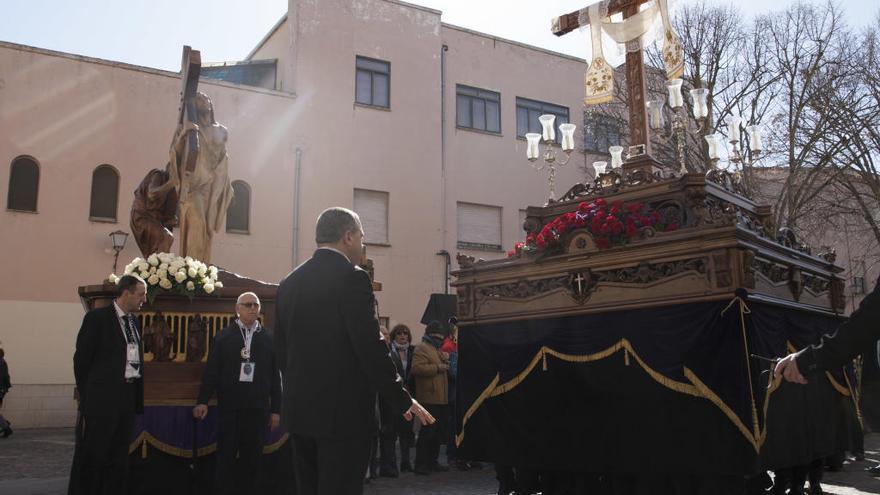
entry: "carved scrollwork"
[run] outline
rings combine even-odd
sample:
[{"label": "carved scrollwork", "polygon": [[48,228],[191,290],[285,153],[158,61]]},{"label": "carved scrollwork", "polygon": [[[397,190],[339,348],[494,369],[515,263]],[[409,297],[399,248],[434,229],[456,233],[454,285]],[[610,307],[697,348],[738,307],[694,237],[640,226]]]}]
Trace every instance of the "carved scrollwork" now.
[{"label": "carved scrollwork", "polygon": [[648,173],[643,170],[636,170],[629,174],[622,176],[616,169],[605,173],[596,178],[593,182],[576,184],[560,197],[556,202],[564,202],[579,199],[584,199],[594,196],[605,195],[618,192],[625,189],[666,180],[673,180],[673,178],[664,177],[660,172]]},{"label": "carved scrollwork", "polygon": [[476,295],[478,300],[483,300],[490,298],[525,299],[547,292],[561,288],[568,288],[569,276],[562,276],[533,280],[527,280],[525,279],[514,282],[481,287],[476,290]]},{"label": "carved scrollwork", "polygon": [[767,260],[756,258],[754,262],[754,265],[758,272],[759,272],[772,282],[775,283],[787,282],[789,278],[789,271],[788,267]]},{"label": "carved scrollwork", "polygon": [[653,282],[689,271],[695,271],[705,275],[707,268],[707,262],[705,258],[696,258],[688,260],[682,260],[670,262],[654,263],[643,262],[635,267],[598,272],[595,274],[598,282],[608,282],[642,284]]},{"label": "carved scrollwork", "polygon": [[804,273],[803,276],[803,285],[816,295],[828,292],[831,287],[831,280],[820,277],[816,275]]},{"label": "carved scrollwork", "polygon": [[461,253],[458,253],[456,257],[458,264],[461,269],[465,269],[472,268],[477,260],[473,256],[469,256]]},{"label": "carved scrollwork", "polygon": [[778,230],[776,237],[777,242],[786,247],[788,247],[811,255],[811,248],[804,243],[799,242],[794,231],[787,227],[783,227]]},{"label": "carved scrollwork", "polygon": [[741,173],[731,173],[725,170],[714,169],[707,172],[705,176],[706,181],[714,183],[720,186],[724,189],[735,194],[745,197],[749,197],[743,183]]},{"label": "carved scrollwork", "polygon": [[471,295],[472,293],[470,285],[463,285],[456,288],[457,295],[458,313],[458,317],[469,317],[471,314]]}]

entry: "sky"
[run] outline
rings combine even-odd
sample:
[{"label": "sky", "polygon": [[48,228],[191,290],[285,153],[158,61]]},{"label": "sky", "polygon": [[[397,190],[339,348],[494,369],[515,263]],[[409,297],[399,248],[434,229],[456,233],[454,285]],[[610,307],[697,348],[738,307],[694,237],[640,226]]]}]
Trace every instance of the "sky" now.
[{"label": "sky", "polygon": [[[3,14],[0,24],[0,41],[4,41],[166,70],[179,71],[181,48],[185,43],[201,51],[203,63],[242,60],[288,9],[286,0],[0,0]],[[587,55],[586,37],[575,33],[559,38],[549,33],[550,18],[584,7],[591,0],[413,0],[409,2],[443,11],[443,22],[583,58]],[[876,0],[837,0],[851,26],[864,27],[880,13],[880,3]],[[796,0],[735,0],[745,16],[750,16],[782,8]]]}]

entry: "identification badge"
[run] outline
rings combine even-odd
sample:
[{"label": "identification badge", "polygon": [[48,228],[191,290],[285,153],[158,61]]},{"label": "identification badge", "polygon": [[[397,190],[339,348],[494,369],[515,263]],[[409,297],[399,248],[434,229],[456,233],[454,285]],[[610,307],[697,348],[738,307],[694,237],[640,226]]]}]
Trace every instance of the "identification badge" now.
[{"label": "identification badge", "polygon": [[140,361],[139,346],[135,343],[128,343],[127,346],[127,361],[130,363],[139,363]]},{"label": "identification badge", "polygon": [[242,362],[241,367],[239,381],[242,382],[253,382],[253,378],[255,369],[255,363],[249,362]]}]

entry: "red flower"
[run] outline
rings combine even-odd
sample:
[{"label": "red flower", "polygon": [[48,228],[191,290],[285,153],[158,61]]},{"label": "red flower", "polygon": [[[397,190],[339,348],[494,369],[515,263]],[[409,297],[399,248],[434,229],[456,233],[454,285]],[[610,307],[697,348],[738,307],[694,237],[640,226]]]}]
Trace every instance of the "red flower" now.
[{"label": "red flower", "polygon": [[581,202],[578,206],[578,211],[582,213],[587,213],[590,209],[589,205],[585,202]]},{"label": "red flower", "polygon": [[599,206],[601,208],[603,208],[608,205],[607,204],[606,200],[602,199],[604,198],[600,198],[595,201],[595,204]]},{"label": "red flower", "polygon": [[546,246],[545,236],[543,234],[539,234],[536,239],[536,244],[539,249],[544,249]]},{"label": "red flower", "polygon": [[629,212],[633,214],[637,214],[642,210],[643,206],[641,203],[631,203],[628,208]]},{"label": "red flower", "polygon": [[511,258],[515,256],[516,254],[516,252],[512,250],[507,252],[507,258]]},{"label": "red flower", "polygon": [[626,228],[626,233],[628,237],[633,237],[637,234],[637,230],[635,226],[632,224],[628,224]]}]

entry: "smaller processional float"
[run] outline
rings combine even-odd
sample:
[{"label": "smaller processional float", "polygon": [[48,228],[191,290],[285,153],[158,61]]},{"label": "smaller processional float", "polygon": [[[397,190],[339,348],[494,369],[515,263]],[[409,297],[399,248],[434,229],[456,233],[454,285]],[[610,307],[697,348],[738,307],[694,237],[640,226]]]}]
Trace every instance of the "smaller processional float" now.
[{"label": "smaller processional float", "polygon": [[[227,130],[214,119],[213,104],[207,95],[197,91],[200,67],[200,52],[184,46],[179,119],[165,168],[150,170],[135,191],[131,211],[131,232],[142,254],[100,284],[79,286],[78,293],[86,311],[113,304],[118,278],[126,273],[140,276],[147,282],[147,302],[138,314],[144,348],[144,414],[137,416],[129,449],[131,473],[129,486],[137,493],[191,494],[212,492],[219,419],[215,400],[209,403],[208,415],[202,420],[194,420],[193,411],[214,335],[234,321],[237,296],[251,291],[261,300],[261,322],[270,332],[274,331],[277,284],[252,279],[210,264],[213,235],[220,230],[234,196],[229,180],[226,146]],[[273,431],[267,426],[264,436],[263,463],[259,483],[260,493],[292,493],[294,485],[289,435],[282,427]],[[372,261],[364,254],[361,265],[373,277]],[[176,236],[179,255],[171,252]],[[381,290],[381,284],[373,281],[374,290]]]},{"label": "smaller processional float", "polygon": [[[515,246],[506,259],[484,261],[460,254],[453,284],[457,294],[459,354],[456,443],[461,458],[487,460],[524,471],[565,479],[584,493],[742,493],[748,479],[764,470],[799,466],[846,449],[851,433],[859,428],[851,381],[845,369],[826,373],[802,387],[772,379],[773,359],[815,342],[838,326],[845,307],[844,284],[832,253],[815,254],[789,230],[774,227],[770,207],[753,202],[745,193],[740,174],[686,163],[684,149],[676,166],[658,163],[651,155],[643,80],[630,64],[641,65],[640,51],[627,56],[631,143],[625,160],[616,146],[610,171],[597,166],[595,181],[572,186],[559,200],[553,197],[553,167],[565,163],[555,155],[574,146],[553,147],[552,117],[541,135],[532,136],[527,157],[545,159],[551,169],[551,197],[547,204],[526,209],[526,241]],[[558,18],[553,28],[558,35],[596,17],[590,8]],[[671,81],[669,107],[681,113],[680,79]],[[744,153],[760,153],[760,135],[753,135],[748,147],[737,137]],[[628,8],[643,2],[601,1],[606,14],[623,4]],[[665,50],[674,62],[676,35],[667,31]],[[596,94],[590,83],[595,60],[587,72],[588,99]]]}]

